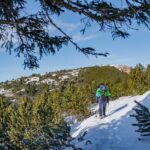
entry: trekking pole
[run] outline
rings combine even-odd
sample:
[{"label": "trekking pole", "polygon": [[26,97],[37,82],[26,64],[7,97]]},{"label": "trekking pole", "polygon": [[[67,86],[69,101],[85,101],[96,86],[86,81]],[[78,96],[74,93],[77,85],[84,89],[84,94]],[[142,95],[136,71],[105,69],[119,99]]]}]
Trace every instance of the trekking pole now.
[{"label": "trekking pole", "polygon": [[108,101],[107,112],[109,116],[109,103]]},{"label": "trekking pole", "polygon": [[95,113],[97,118],[99,111],[99,101],[97,104],[98,108]]}]

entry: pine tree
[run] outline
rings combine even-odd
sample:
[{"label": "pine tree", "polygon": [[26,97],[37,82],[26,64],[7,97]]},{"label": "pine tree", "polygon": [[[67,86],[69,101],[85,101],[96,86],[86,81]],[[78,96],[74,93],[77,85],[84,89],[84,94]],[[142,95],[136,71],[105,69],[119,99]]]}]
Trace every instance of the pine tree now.
[{"label": "pine tree", "polygon": [[149,89],[150,87],[150,63],[147,67],[146,72],[146,79],[148,87]]},{"label": "pine tree", "polygon": [[73,114],[74,108],[74,103],[73,105],[75,98],[74,100],[75,91],[76,87],[71,83],[70,82],[63,93],[62,100],[62,105],[63,111],[68,113],[68,115],[71,114]]},{"label": "pine tree", "polygon": [[53,148],[61,148],[65,143],[65,142],[69,136],[69,128],[66,122],[64,122],[64,121],[60,107],[59,100],[59,93],[54,91],[55,92],[49,93],[48,87],[47,89],[46,87],[40,95],[36,97],[34,102],[33,105],[33,120],[32,120],[34,128],[36,129],[35,132],[36,130],[34,137],[35,137],[34,141],[38,144],[36,146],[41,150]]},{"label": "pine tree", "polygon": [[79,84],[75,85],[71,83],[71,84],[68,85],[63,94],[62,99],[62,105],[63,111],[67,113],[67,115],[75,115],[80,119],[84,117],[89,115],[89,109],[88,109],[91,102],[92,102],[91,96],[92,92],[91,94],[91,89],[89,87],[91,86],[84,86]]},{"label": "pine tree", "polygon": [[34,136],[33,137],[34,129],[33,130],[31,122],[32,112],[32,103],[28,99],[24,97],[19,102],[19,103],[12,104],[9,108],[9,112],[8,129],[8,134],[10,138],[14,145],[15,145],[20,149],[24,150],[25,149],[29,149],[33,148],[32,144]]},{"label": "pine tree", "polygon": [[13,150],[17,150],[17,147],[12,143],[10,138],[8,134],[8,125],[9,127],[8,122],[9,118],[8,107],[10,106],[10,102],[5,98],[4,97],[0,97],[0,150],[6,150],[10,149]]},{"label": "pine tree", "polygon": [[139,64],[135,66],[135,69],[134,67],[129,75],[129,86],[132,94],[143,94],[144,91],[145,93],[146,82],[145,84],[146,78],[145,69],[142,64]]},{"label": "pine tree", "polygon": [[135,131],[138,132],[140,132],[141,136],[150,136],[150,112],[148,108],[139,103],[140,102],[135,101],[137,105],[137,107],[132,110],[134,110],[136,114],[130,116],[137,118],[136,119],[137,123],[132,124],[133,126],[137,126],[139,128]]}]

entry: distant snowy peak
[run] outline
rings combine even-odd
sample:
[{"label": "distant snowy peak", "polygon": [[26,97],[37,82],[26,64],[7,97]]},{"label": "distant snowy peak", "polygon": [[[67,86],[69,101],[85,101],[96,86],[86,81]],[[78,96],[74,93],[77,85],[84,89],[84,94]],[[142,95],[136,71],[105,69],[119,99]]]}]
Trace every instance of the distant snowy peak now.
[{"label": "distant snowy peak", "polygon": [[112,65],[108,65],[114,67],[121,71],[129,74],[131,71],[131,67],[127,65],[121,64],[116,64]]},{"label": "distant snowy peak", "polygon": [[123,64],[103,64],[105,65],[100,65],[100,67],[107,66],[115,67],[116,68],[121,71],[129,74],[131,71],[131,67],[127,65]]}]

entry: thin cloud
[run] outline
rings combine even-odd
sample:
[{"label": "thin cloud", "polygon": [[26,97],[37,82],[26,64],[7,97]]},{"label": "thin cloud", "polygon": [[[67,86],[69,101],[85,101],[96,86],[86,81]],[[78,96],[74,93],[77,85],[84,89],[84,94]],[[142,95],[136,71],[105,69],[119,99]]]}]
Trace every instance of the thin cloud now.
[{"label": "thin cloud", "polygon": [[67,23],[63,22],[60,21],[59,23],[58,21],[58,25],[68,32],[71,32],[77,29],[81,26],[81,23],[77,23],[75,24],[71,23]]},{"label": "thin cloud", "polygon": [[80,42],[92,40],[98,37],[98,35],[94,34],[95,35],[90,35],[86,36],[81,34],[78,34],[73,36],[73,40],[76,42]]},{"label": "thin cloud", "polygon": [[[57,25],[63,30],[67,33],[71,33],[76,30],[80,28],[81,27],[81,23],[72,23],[64,22],[60,20],[55,19],[54,21],[56,25]],[[49,26],[48,28],[49,32],[57,32],[58,31],[54,26],[50,25]]]}]

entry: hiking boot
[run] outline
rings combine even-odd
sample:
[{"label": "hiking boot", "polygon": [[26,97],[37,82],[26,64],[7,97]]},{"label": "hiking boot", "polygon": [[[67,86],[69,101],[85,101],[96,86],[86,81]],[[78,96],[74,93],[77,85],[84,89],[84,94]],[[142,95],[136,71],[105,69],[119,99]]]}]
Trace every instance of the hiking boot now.
[{"label": "hiking boot", "polygon": [[104,117],[100,115],[100,119],[102,119]]}]

